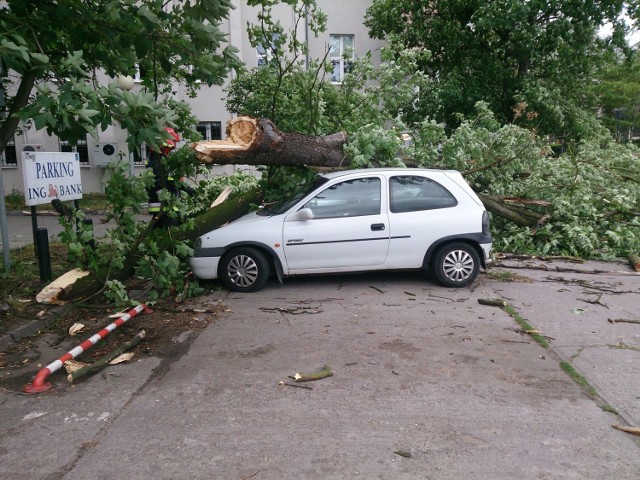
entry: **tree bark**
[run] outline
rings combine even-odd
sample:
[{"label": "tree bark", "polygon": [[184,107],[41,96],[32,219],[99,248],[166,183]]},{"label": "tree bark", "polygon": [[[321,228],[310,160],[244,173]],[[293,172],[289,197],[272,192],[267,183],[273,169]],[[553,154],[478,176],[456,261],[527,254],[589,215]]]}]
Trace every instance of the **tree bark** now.
[{"label": "tree bark", "polygon": [[477,194],[487,209],[493,213],[506,219],[520,226],[529,227],[539,227],[541,222],[545,221],[544,214],[527,209],[523,207],[506,203],[504,198],[483,194]]},{"label": "tree bark", "polygon": [[191,144],[191,148],[195,150],[198,160],[205,164],[283,165],[290,166],[344,167],[349,165],[343,152],[343,147],[347,140],[347,136],[345,132],[324,136],[313,136],[294,133],[283,133],[270,120],[262,118],[238,117],[227,123],[227,140],[221,141],[205,141]]}]

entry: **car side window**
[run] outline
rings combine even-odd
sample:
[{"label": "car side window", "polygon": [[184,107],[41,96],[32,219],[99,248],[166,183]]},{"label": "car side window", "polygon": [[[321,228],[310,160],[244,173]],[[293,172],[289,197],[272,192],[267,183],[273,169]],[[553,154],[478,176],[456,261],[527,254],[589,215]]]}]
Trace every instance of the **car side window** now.
[{"label": "car side window", "polygon": [[379,178],[373,177],[345,181],[328,187],[305,204],[302,208],[308,208],[312,210],[315,218],[329,218],[348,217],[380,214],[381,194],[381,182]]},{"label": "car side window", "polygon": [[448,190],[438,183],[428,178],[414,175],[406,175],[404,176],[395,176],[390,179],[390,211],[394,213],[409,212],[452,207],[457,205],[457,200]]}]

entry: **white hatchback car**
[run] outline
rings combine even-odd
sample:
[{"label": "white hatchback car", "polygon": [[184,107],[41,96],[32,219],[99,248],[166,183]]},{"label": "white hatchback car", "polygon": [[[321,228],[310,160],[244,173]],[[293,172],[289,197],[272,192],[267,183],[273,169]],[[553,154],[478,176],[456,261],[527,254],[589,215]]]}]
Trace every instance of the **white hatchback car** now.
[{"label": "white hatchback car", "polygon": [[492,243],[489,231],[489,217],[481,201],[457,171],[443,170],[386,168],[340,171],[321,175],[287,201],[260,209],[199,237],[190,263],[194,274],[201,279],[221,279],[231,291],[252,292],[261,289],[273,273],[281,281],[284,276],[381,270],[431,269],[442,284],[448,287],[463,287],[475,280],[481,266],[486,267]]}]

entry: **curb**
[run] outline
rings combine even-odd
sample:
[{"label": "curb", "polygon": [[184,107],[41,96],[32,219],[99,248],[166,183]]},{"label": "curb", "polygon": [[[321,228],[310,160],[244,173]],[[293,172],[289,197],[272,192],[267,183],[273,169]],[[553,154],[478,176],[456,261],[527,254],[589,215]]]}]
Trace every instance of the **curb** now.
[{"label": "curb", "polygon": [[56,306],[48,311],[41,319],[35,319],[28,323],[20,326],[11,331],[0,336],[0,352],[4,352],[15,345],[23,339],[34,335],[41,330],[49,328],[52,325],[57,321],[57,312],[65,306]]}]

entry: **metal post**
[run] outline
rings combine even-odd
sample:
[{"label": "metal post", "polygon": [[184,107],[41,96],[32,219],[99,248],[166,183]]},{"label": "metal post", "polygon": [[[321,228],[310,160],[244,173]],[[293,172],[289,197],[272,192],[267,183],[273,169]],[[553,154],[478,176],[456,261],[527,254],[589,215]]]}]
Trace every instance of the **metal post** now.
[{"label": "metal post", "polygon": [[38,255],[38,249],[37,234],[38,228],[37,215],[37,211],[36,206],[31,206],[30,208],[31,212],[31,216],[32,230],[34,242],[34,252],[37,257]]},{"label": "metal post", "polygon": [[49,282],[52,278],[48,236],[48,232],[46,228],[38,228],[37,230],[36,239],[38,255],[40,278],[42,282]]},{"label": "metal post", "polygon": [[79,223],[78,216],[75,214],[79,211],[80,207],[79,201],[78,199],[74,199],[73,201],[74,205],[74,216],[76,224],[76,232],[80,231],[79,230]]}]

